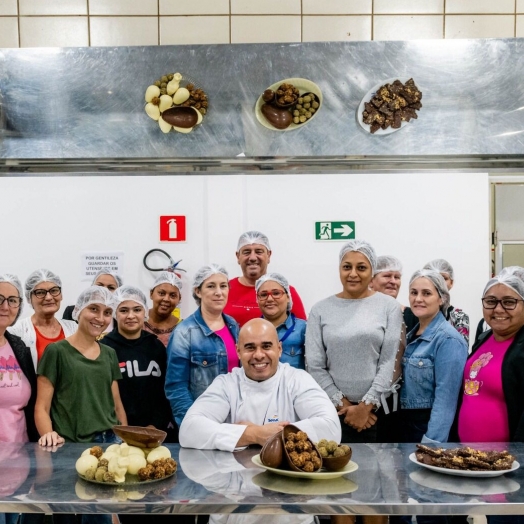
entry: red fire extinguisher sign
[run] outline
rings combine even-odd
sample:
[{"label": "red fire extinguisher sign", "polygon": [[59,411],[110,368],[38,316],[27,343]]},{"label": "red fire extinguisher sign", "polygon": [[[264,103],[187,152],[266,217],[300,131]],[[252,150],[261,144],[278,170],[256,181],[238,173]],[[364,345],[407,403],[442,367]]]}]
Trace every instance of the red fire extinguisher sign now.
[{"label": "red fire extinguisher sign", "polygon": [[160,216],[160,242],[186,242],[186,216]]}]

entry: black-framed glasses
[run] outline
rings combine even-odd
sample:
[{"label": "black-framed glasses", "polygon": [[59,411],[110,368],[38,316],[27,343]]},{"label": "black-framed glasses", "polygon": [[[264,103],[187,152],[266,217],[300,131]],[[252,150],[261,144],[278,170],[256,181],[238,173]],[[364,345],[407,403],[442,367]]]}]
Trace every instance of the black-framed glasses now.
[{"label": "black-framed glasses", "polygon": [[22,303],[22,299],[20,297],[12,296],[6,297],[2,295],[0,295],[0,307],[7,299],[7,303],[9,307],[14,308],[19,308]]},{"label": "black-framed glasses", "polygon": [[44,299],[48,293],[53,297],[55,297],[61,294],[61,287],[57,286],[55,286],[48,290],[40,289],[34,290],[33,289],[32,294],[39,299]]},{"label": "black-framed glasses", "polygon": [[492,310],[496,308],[499,303],[504,310],[512,310],[516,309],[518,302],[524,301],[523,299],[507,298],[501,299],[501,300],[493,298],[483,298],[482,301],[483,306],[485,309]]},{"label": "black-framed glasses", "polygon": [[270,295],[271,296],[275,299],[279,299],[283,297],[286,294],[285,291],[277,290],[273,290],[269,291],[262,291],[259,293],[257,293],[257,297],[261,300],[264,301],[268,299]]}]

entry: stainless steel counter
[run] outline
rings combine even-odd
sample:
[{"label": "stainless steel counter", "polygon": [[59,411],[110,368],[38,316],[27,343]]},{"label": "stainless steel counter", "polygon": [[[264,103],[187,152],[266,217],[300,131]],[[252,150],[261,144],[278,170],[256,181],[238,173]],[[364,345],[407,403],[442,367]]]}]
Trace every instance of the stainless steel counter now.
[{"label": "stainless steel counter", "polygon": [[[297,165],[350,159],[354,168],[383,157],[391,163],[432,156],[442,162],[458,155],[478,161],[504,159],[516,166],[522,166],[524,145],[524,39],[430,40],[429,41],[227,45],[36,49],[0,49],[0,85],[4,123],[0,116],[0,164],[16,167],[17,161],[82,160],[93,168],[91,160],[137,159],[146,163],[151,160],[194,161],[199,169],[216,170],[226,158],[230,160],[230,169],[249,166],[263,158],[278,158],[281,165],[289,161]],[[143,110],[145,89],[155,78],[170,71],[180,71],[196,78],[209,95],[210,108],[202,126],[188,135],[176,133],[163,134]],[[360,127],[356,120],[356,109],[364,94],[376,83],[395,76],[413,77],[423,92],[423,106],[418,118],[401,130],[386,136],[374,136]],[[257,122],[254,112],[255,101],[262,91],[276,80],[295,76],[311,79],[321,87],[324,97],[323,108],[312,122],[296,131],[282,132],[270,131]]]},{"label": "stainless steel counter", "polygon": [[[240,453],[234,453],[181,449],[176,445],[168,445],[180,466],[174,477],[153,484],[124,487],[103,486],[86,482],[78,478],[75,469],[76,460],[88,444],[67,444],[52,454],[32,444],[20,445],[1,444],[0,449],[0,512],[153,513],[209,514],[220,513],[390,514],[522,514],[524,510],[524,468],[501,477],[490,479],[468,479],[431,472],[410,462],[407,457],[414,449],[414,445],[353,445],[354,453],[353,459],[359,466],[358,470],[336,480],[317,481],[289,479],[263,471],[252,464],[251,457],[259,451],[250,449]],[[516,444],[509,447],[521,462],[524,457],[524,444]],[[477,447],[489,448],[490,444]]]}]

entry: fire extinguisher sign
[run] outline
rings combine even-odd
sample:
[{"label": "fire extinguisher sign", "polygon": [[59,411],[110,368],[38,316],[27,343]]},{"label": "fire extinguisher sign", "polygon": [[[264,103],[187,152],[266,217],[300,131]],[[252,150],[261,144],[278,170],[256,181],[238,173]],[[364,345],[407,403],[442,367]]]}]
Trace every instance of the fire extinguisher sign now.
[{"label": "fire extinguisher sign", "polygon": [[186,216],[160,216],[160,242],[186,242]]}]

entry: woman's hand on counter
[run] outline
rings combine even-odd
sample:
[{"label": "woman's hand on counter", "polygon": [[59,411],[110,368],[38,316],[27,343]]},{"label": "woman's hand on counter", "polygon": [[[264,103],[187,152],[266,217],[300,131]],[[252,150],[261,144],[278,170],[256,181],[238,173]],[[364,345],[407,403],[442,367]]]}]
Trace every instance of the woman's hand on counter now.
[{"label": "woman's hand on counter", "polygon": [[65,442],[64,438],[59,435],[56,431],[52,431],[42,435],[38,441],[39,445],[44,447],[51,446],[57,446],[62,444]]}]

